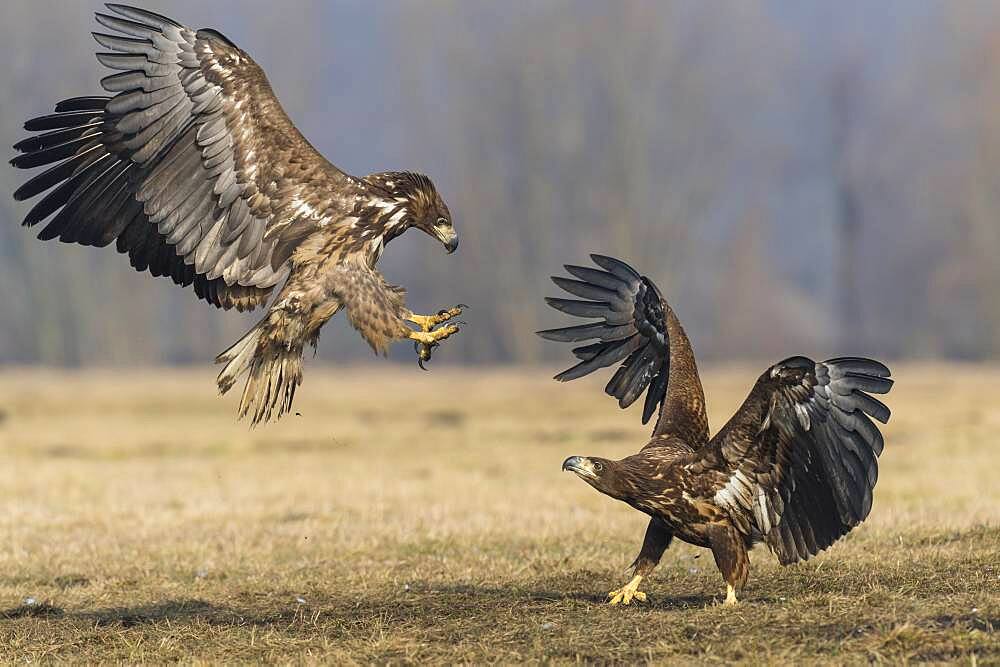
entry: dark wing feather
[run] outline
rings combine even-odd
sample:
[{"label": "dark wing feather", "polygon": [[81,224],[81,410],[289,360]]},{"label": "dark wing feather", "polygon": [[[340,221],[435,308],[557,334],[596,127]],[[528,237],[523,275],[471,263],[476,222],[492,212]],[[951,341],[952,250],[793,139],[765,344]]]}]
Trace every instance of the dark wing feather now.
[{"label": "dark wing feather", "polygon": [[[602,322],[541,331],[537,334],[549,340],[565,342],[599,339],[598,343],[588,346],[582,362],[555,376],[558,381],[567,381],[581,377],[601,368],[613,365],[628,357],[626,364],[628,381],[612,381],[607,388],[608,393],[618,399],[622,408],[628,407],[636,399],[628,391],[634,377],[650,373],[648,366],[670,364],[667,349],[665,323],[658,319],[655,304],[657,293],[649,281],[630,270],[621,277],[609,271],[566,265],[567,272],[581,280],[552,277],[554,283],[571,294],[588,300],[545,299],[553,308],[577,317],[600,318]],[[648,322],[648,335],[640,334],[638,321]],[[663,395],[653,398],[657,405],[663,401]],[[641,356],[644,360],[641,366],[635,361]],[[598,256],[592,257],[599,266]],[[644,415],[643,424],[650,416]],[[612,260],[600,257],[606,263]]]},{"label": "dark wing feather", "polygon": [[661,414],[653,435],[674,434],[683,438],[694,448],[708,441],[708,428],[702,389],[690,345],[678,320],[653,283],[623,261],[601,255],[590,255],[598,269],[572,265],[564,267],[575,279],[552,277],[555,284],[580,299],[547,298],[546,302],[555,309],[573,316],[601,320],[597,322],[537,332],[542,338],[562,342],[574,342],[598,339],[596,343],[572,349],[581,362],[554,377],[560,381],[570,381],[599,369],[623,362],[606,386],[606,393],[618,399],[620,407],[626,408],[646,392],[642,420],[645,424],[659,408]]},{"label": "dark wing feather", "polygon": [[717,473],[714,500],[731,515],[739,530],[751,538],[762,537],[783,564],[804,560],[826,548],[869,516],[878,471],[877,458],[883,448],[883,437],[870,418],[886,423],[890,415],[888,407],[865,392],[886,394],[892,386],[889,369],[879,362],[860,358],[840,358],[818,363],[804,357],[793,357],[775,365],[762,375],[742,406],[702,453],[699,470]]},{"label": "dark wing feather", "polygon": [[215,30],[192,30],[164,16],[124,5],[109,4],[112,14],[97,13],[97,22],[109,31],[93,33],[96,41],[109,52],[97,54],[101,63],[117,72],[102,79],[102,85],[113,97],[77,97],[58,103],[55,113],[26,122],[26,130],[41,133],[17,143],[13,165],[20,168],[50,167],[20,187],[14,196],[21,201],[47,193],[27,215],[23,224],[33,226],[49,218],[39,237],[101,247],[115,241],[119,252],[127,253],[133,266],[193,287],[199,296],[220,307],[252,308],[264,302],[274,286],[288,274],[290,256],[322,219],[329,206],[326,193],[349,178],[318,155],[293,126],[274,95],[261,69],[241,50]]}]

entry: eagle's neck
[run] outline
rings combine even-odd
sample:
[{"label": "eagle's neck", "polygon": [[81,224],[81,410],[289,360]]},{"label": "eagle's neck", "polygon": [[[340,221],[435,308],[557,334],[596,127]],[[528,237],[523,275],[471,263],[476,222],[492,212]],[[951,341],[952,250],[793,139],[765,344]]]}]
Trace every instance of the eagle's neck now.
[{"label": "eagle's neck", "polygon": [[373,195],[366,198],[359,198],[352,213],[353,221],[352,230],[356,239],[363,244],[372,266],[379,259],[386,243],[403,233],[411,225],[411,219],[408,199],[404,197],[378,196]]}]

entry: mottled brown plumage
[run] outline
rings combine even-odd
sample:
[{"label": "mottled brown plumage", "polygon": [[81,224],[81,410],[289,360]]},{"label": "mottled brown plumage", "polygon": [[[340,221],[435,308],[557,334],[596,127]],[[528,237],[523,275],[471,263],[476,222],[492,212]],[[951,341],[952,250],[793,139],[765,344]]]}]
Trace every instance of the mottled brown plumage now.
[{"label": "mottled brown plumage", "polygon": [[675,315],[653,283],[619,260],[592,254],[600,270],[569,265],[565,268],[579,280],[553,279],[559,287],[586,300],[547,299],[550,305],[568,314],[602,320],[595,323],[538,332],[545,338],[562,342],[599,340],[573,350],[580,363],[555,377],[567,381],[622,361],[605,390],[627,408],[645,391],[644,424],[658,408],[660,415],[651,437],[639,453],[617,461],[596,457],[571,456],[562,464],[598,490],[651,516],[639,555],[633,563],[634,577],[626,586],[611,593],[612,603],[646,599],[637,586],[656,566],[673,537],[711,550],[728,586],[727,603],[733,603],[749,577],[748,549],[763,541],[784,565],[804,560],[826,548],[866,518],[870,510],[883,438],[868,416],[886,424],[889,408],[868,394],[888,392],[892,384],[889,369],[875,360],[842,357],[821,362],[794,356],[765,370],[738,411],[714,437],[709,438],[704,396],[691,345]]},{"label": "mottled brown plumage", "polygon": [[451,253],[458,244],[448,209],[427,176],[406,172],[387,172],[356,179],[324,159],[295,128],[274,95],[262,70],[247,54],[214,29],[192,30],[158,14],[110,3],[111,14],[97,13],[97,22],[113,33],[93,33],[106,52],[96,57],[115,72],[100,83],[114,97],[80,97],[59,102],[54,114],[29,120],[24,128],[38,134],[18,143],[12,165],[23,168],[53,165],[16,190],[18,201],[45,194],[26,216],[27,227],[48,220],[38,237],[101,247],[114,241],[135,268],[193,288],[199,297],[223,309],[249,310],[264,304],[278,285],[285,281],[264,319],[216,361],[226,364],[217,383],[225,393],[242,373],[249,373],[239,414],[251,414],[254,423],[287,412],[301,377],[301,355],[305,343],[316,344],[321,326],[341,308],[347,308],[350,321],[377,352],[384,353],[393,340],[413,339],[423,360],[435,344],[458,330],[454,324],[436,328],[461,310],[456,308],[436,316],[416,316],[405,307],[404,290],[386,284],[375,268],[386,244],[412,226],[437,237]]}]

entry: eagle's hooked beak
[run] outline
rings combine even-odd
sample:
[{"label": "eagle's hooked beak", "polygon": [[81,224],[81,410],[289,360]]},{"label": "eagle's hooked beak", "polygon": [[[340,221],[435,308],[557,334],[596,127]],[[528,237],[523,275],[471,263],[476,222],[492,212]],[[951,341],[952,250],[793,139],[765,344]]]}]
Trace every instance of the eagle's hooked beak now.
[{"label": "eagle's hooked beak", "polygon": [[459,241],[457,233],[451,225],[434,225],[434,234],[443,245],[449,254],[453,253],[459,245]]},{"label": "eagle's hooked beak", "polygon": [[594,464],[587,457],[573,456],[566,459],[562,465],[562,470],[567,471],[571,471],[585,479],[597,479],[598,475],[594,468]]}]

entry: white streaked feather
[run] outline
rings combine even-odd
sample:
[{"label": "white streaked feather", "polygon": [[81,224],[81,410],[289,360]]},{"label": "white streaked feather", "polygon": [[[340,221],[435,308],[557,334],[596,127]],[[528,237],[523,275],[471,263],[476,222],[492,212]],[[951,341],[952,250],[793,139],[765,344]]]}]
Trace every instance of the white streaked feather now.
[{"label": "white streaked feather", "polygon": [[809,431],[810,429],[810,418],[805,405],[796,402],[794,404],[794,408],[799,420],[804,430]]},{"label": "white streaked feather", "polygon": [[713,496],[716,502],[733,510],[745,509],[751,510],[753,503],[753,483],[741,470],[737,470],[729,479],[727,483]]},{"label": "white streaked feather", "polygon": [[732,490],[728,484],[715,494],[714,499],[718,505],[732,509],[737,509],[738,504]]},{"label": "white streaked feather", "polygon": [[769,533],[771,529],[770,514],[767,497],[763,487],[758,486],[756,501],[754,504],[754,514],[758,525],[764,534]]},{"label": "white streaked feather", "polygon": [[396,199],[390,199],[376,198],[371,201],[371,206],[378,209],[386,212],[391,211],[397,207],[400,203],[404,203]]},{"label": "white streaked feather", "polygon": [[368,243],[367,253],[368,257],[368,262],[370,266],[374,266],[379,260],[384,250],[384,239],[382,234],[371,239]]},{"label": "white streaked feather", "polygon": [[321,221],[324,217],[323,213],[311,204],[295,194],[290,201],[292,210],[293,218],[298,219],[309,219],[315,221]]}]

